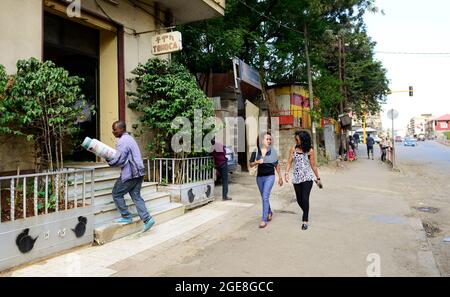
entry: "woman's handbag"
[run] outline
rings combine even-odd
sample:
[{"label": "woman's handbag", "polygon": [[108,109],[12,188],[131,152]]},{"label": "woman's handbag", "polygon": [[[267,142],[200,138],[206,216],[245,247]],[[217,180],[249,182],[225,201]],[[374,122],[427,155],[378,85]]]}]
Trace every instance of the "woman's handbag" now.
[{"label": "woman's handbag", "polygon": [[[253,167],[249,166],[249,174],[252,176],[257,176],[258,172],[258,165],[259,167],[258,163],[257,165]],[[255,162],[258,158],[259,150],[258,152],[257,150],[255,157]]]},{"label": "woman's handbag", "polygon": [[258,172],[258,165],[257,165],[253,167],[249,166],[249,174],[252,176],[257,176]]}]

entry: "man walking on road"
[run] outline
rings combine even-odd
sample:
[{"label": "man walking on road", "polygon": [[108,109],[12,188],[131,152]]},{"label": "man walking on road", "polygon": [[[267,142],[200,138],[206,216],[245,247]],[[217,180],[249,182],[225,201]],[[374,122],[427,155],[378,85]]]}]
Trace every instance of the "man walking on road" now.
[{"label": "man walking on road", "polygon": [[372,159],[373,161],[374,159],[374,147],[373,147],[375,142],[373,138],[372,138],[369,133],[368,136],[366,140],[367,150],[368,159],[370,159],[370,153],[371,151]]},{"label": "man walking on road", "polygon": [[137,209],[139,215],[144,224],[144,232],[148,230],[153,226],[154,222],[147,209],[144,201],[140,193],[145,173],[145,169],[140,151],[138,145],[132,136],[126,132],[126,124],[122,121],[115,121],[112,126],[114,136],[119,139],[116,146],[117,154],[113,159],[107,159],[109,165],[113,167],[121,167],[121,174],[114,186],[112,193],[113,199],[122,217],[115,222],[118,223],[132,223],[132,217],[125,202],[124,195],[129,193]]}]

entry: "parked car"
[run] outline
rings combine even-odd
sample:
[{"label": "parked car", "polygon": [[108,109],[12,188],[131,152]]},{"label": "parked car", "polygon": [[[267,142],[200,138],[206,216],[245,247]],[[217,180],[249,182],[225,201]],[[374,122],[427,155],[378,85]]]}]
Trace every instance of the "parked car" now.
[{"label": "parked car", "polygon": [[425,139],[426,139],[424,134],[420,134],[418,137],[418,141],[425,141]]},{"label": "parked car", "polygon": [[402,142],[402,137],[400,136],[395,136],[395,142]]},{"label": "parked car", "polygon": [[415,147],[417,144],[417,143],[416,139],[412,138],[405,138],[404,142],[404,146],[411,146]]}]

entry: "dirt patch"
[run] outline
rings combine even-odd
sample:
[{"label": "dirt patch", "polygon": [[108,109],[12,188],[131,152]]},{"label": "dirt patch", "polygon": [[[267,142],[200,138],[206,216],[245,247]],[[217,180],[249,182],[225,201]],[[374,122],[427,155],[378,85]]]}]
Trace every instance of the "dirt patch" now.
[{"label": "dirt patch", "polygon": [[293,211],[279,210],[275,210],[272,212],[277,213],[284,214],[288,214],[297,215],[297,213]]},{"label": "dirt patch", "polygon": [[433,222],[430,222],[424,221],[422,224],[426,233],[427,237],[436,237],[437,234],[441,232],[441,231],[438,226],[437,223]]}]

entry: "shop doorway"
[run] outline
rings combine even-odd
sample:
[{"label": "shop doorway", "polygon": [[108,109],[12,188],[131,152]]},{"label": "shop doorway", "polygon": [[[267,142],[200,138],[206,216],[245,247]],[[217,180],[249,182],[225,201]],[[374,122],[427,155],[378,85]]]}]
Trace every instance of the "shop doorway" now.
[{"label": "shop doorway", "polygon": [[88,117],[84,120],[80,120],[79,125],[81,130],[79,135],[72,141],[67,141],[64,149],[65,161],[95,161],[95,155],[82,149],[80,145],[86,136],[98,139],[100,134],[99,119],[100,114],[99,105],[99,52],[100,34],[99,30],[93,29],[52,14],[45,11],[44,18],[44,60],[50,60],[58,66],[65,68],[71,76],[76,76],[81,77],[85,80],[81,86],[82,91],[85,96],[87,103],[85,110],[91,105],[95,106],[95,114]]}]

